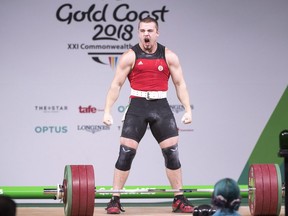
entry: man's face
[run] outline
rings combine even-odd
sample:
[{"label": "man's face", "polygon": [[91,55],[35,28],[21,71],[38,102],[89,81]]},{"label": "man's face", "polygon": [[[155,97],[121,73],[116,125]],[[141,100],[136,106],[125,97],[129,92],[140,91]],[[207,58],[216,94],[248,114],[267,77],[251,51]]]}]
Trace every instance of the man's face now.
[{"label": "man's face", "polygon": [[139,25],[138,34],[140,42],[140,43],[146,52],[154,52],[153,47],[155,47],[159,34],[157,28],[156,30],[156,25],[154,22],[146,23],[141,22]]}]

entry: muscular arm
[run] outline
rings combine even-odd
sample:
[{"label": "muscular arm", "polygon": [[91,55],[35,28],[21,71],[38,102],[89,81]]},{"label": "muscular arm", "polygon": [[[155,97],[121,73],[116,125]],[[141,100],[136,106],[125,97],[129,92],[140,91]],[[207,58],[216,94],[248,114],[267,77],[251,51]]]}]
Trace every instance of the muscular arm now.
[{"label": "muscular arm", "polygon": [[189,95],[186,84],[183,74],[181,66],[177,55],[168,49],[166,47],[166,54],[165,52],[167,62],[170,70],[172,80],[175,86],[177,96],[180,102],[181,102],[185,109],[185,113],[183,117],[182,121],[187,124],[192,122],[192,111],[191,109]]},{"label": "muscular arm", "polygon": [[104,113],[103,122],[107,125],[111,125],[113,122],[111,114],[111,110],[114,103],[115,103],[119,96],[121,88],[123,85],[129,73],[133,66],[135,58],[135,53],[131,50],[129,50],[123,54],[120,58],[119,62],[117,66],[115,74],[107,94],[105,107],[104,109]]}]

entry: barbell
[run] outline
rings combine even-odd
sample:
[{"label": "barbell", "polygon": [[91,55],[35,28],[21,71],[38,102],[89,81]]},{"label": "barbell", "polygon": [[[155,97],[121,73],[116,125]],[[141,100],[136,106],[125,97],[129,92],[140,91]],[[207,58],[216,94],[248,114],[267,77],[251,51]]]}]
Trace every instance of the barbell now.
[{"label": "barbell", "polygon": [[[121,197],[126,198],[171,198],[175,192],[183,192],[189,198],[211,198],[213,193],[214,186],[185,186],[181,189],[171,189],[170,186],[127,186],[121,190],[110,190],[111,186],[99,186],[95,187],[95,178],[93,165],[65,165],[63,184],[58,184],[56,188],[47,186],[41,187],[0,187],[0,194],[6,195],[12,198],[42,198],[44,199],[51,198],[63,200],[65,216],[93,216],[95,203],[95,198],[110,198],[112,193],[121,193]],[[282,198],[284,195],[284,188],[282,185],[281,173],[278,164],[254,164],[249,167],[248,185],[239,185],[240,189],[241,198],[248,198],[248,202],[251,215],[279,215],[281,210]]]}]

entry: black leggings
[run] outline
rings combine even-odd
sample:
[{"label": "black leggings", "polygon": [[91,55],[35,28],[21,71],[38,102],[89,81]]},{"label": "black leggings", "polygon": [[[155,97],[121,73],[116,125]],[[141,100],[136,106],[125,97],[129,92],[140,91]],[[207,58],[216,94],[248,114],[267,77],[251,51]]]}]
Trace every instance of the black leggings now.
[{"label": "black leggings", "polygon": [[153,135],[157,141],[159,143],[170,137],[178,136],[178,130],[176,122],[173,114],[168,103],[167,99],[147,100],[144,98],[132,98],[129,105],[125,118],[123,125],[121,137],[129,138],[134,140],[139,143],[143,137],[146,131],[148,123],[150,128]]}]

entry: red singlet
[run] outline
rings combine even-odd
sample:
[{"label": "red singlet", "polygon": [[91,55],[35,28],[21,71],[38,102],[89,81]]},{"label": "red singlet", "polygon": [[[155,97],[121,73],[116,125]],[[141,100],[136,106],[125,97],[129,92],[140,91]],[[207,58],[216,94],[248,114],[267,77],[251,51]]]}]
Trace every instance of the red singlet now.
[{"label": "red singlet", "polygon": [[136,58],[134,66],[131,72],[129,73],[128,78],[129,79],[131,88],[135,90],[146,91],[168,91],[168,81],[170,76],[170,72],[165,58],[165,47],[158,43],[156,52],[152,54],[145,53],[138,44],[132,47],[132,50],[136,53]]}]

